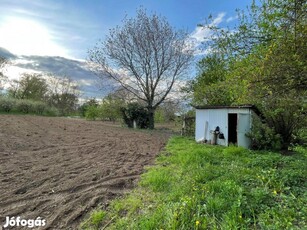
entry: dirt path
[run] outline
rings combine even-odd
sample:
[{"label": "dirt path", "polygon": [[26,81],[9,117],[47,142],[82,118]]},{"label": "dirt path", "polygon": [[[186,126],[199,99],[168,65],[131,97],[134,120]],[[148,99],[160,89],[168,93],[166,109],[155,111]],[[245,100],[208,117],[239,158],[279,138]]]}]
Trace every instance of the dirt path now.
[{"label": "dirt path", "polygon": [[0,115],[0,226],[4,225],[6,216],[20,216],[25,219],[34,219],[39,216],[47,221],[46,227],[41,229],[76,229],[84,215],[94,207],[107,205],[110,200],[133,187],[137,179],[142,172],[145,165],[152,164],[156,155],[164,146],[168,138],[167,134],[143,132],[114,127],[100,122],[89,122],[82,120],[63,118],[54,118],[30,116],[13,116]]}]

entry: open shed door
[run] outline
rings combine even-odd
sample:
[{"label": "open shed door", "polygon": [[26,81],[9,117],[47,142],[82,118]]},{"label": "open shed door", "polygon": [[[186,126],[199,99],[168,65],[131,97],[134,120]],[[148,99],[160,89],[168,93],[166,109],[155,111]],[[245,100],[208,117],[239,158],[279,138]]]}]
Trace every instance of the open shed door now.
[{"label": "open shed door", "polygon": [[250,114],[238,114],[238,119],[237,132],[238,146],[243,146],[241,147],[249,148],[250,146],[250,139],[244,135],[250,131]]},{"label": "open shed door", "polygon": [[229,113],[228,116],[228,145],[232,144],[237,145],[238,141],[237,127],[238,121],[238,117],[236,113]]}]

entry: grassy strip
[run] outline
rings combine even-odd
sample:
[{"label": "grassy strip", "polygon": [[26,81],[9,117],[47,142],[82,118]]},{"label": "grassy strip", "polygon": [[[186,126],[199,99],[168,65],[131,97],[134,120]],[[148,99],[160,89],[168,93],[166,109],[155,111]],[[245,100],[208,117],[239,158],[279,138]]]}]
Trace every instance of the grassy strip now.
[{"label": "grassy strip", "polygon": [[242,148],[234,147],[225,148],[216,146],[204,146],[186,138],[176,137],[170,140],[164,153],[161,153],[157,160],[157,164],[149,168],[147,172],[143,174],[138,187],[131,193],[124,198],[113,201],[107,210],[96,210],[87,221],[83,223],[82,228],[87,229],[197,229],[306,229],[307,205],[306,163],[307,151],[302,148],[296,148],[296,154],[289,156],[284,156],[277,153],[246,150]]}]

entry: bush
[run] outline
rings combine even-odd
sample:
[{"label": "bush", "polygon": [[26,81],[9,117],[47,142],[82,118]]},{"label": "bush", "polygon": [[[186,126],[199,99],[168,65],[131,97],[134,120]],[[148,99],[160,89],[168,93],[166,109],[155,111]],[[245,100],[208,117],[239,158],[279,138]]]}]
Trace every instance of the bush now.
[{"label": "bush", "polygon": [[44,114],[47,116],[59,116],[60,113],[58,109],[54,107],[46,107],[45,111],[44,109]]},{"label": "bush", "polygon": [[297,144],[307,147],[307,128],[305,127],[302,128],[298,131],[297,135],[294,136],[295,144]]},{"label": "bush", "polygon": [[121,110],[121,106],[120,108],[119,104],[113,103],[109,101],[104,100],[102,104],[98,107],[99,112],[99,116],[102,120],[106,120],[113,121],[113,122],[121,118],[122,117]]},{"label": "bush", "polygon": [[99,105],[97,100],[94,98],[92,98],[81,105],[78,110],[81,116],[84,117],[86,116],[86,111],[87,111],[89,107],[94,106],[94,107],[98,107],[98,105]]},{"label": "bush", "polygon": [[88,108],[86,110],[85,114],[85,118],[88,120],[97,120],[95,119],[99,116],[99,112],[97,106],[91,105],[93,106],[88,106]]},{"label": "bush", "polygon": [[57,116],[59,115],[59,111],[54,107],[47,106],[47,104],[43,102],[39,101],[35,101],[20,99],[15,99],[7,97],[0,97],[0,112],[12,113],[10,112],[16,113],[33,114],[51,116]]},{"label": "bush", "polygon": [[167,120],[166,119],[165,117],[162,109],[158,108],[155,113],[155,122],[159,123],[163,123]]},{"label": "bush", "polygon": [[271,149],[272,150],[277,150],[281,149],[281,138],[280,134],[276,134],[274,130],[267,125],[267,124],[262,122],[259,118],[255,117],[254,116],[251,132],[245,135],[250,138],[251,142],[251,148],[254,149],[261,150],[259,149],[267,150]]},{"label": "bush", "polygon": [[33,112],[34,112],[34,103],[32,101],[26,100],[18,100],[17,103],[16,108],[17,106],[17,111],[23,113],[27,114]]},{"label": "bush", "polygon": [[0,112],[6,112],[8,113],[12,111],[16,104],[16,101],[17,100],[8,98],[2,97],[0,99]]},{"label": "bush", "polygon": [[307,127],[306,110],[307,109],[305,100],[303,99],[307,97],[297,95],[296,92],[286,92],[283,96],[277,97],[271,96],[266,98],[266,99],[263,103],[259,105],[259,109],[261,110],[265,119],[266,125],[273,130],[275,134],[279,134],[281,142],[281,148],[286,150],[294,144],[304,142],[304,139],[302,135],[302,128]]},{"label": "bush", "polygon": [[133,128],[133,123],[135,120],[137,128],[145,129],[149,127],[149,118],[148,111],[141,105],[137,103],[129,103],[126,108],[122,108],[121,111],[122,111],[123,119],[125,123],[129,128]]},{"label": "bush", "polygon": [[110,96],[108,96],[104,98],[102,102],[98,104],[98,101],[95,99],[91,99],[83,104],[83,105],[78,108],[80,115],[84,117],[89,120],[95,120],[98,118],[102,120],[115,121],[121,118],[122,116],[121,110],[123,103],[124,102],[119,99],[113,98]]},{"label": "bush", "polygon": [[42,115],[44,112],[46,108],[46,104],[42,102],[34,102],[33,105],[33,112],[36,114]]}]

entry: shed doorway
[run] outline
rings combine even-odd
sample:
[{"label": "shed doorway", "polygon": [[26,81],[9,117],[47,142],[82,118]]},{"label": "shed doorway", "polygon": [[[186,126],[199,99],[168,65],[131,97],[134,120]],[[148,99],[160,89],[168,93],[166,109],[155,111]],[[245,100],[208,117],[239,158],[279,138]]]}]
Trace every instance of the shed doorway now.
[{"label": "shed doorway", "polygon": [[237,114],[233,114],[229,113],[228,116],[228,145],[233,144],[237,145],[237,123],[238,119]]}]

